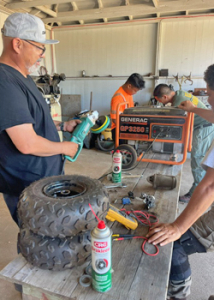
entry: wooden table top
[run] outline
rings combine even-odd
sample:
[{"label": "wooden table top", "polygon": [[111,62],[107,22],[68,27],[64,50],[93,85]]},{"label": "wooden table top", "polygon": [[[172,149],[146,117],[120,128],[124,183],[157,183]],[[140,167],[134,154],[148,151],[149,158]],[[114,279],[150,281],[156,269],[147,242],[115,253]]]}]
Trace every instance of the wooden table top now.
[{"label": "wooden table top", "polygon": [[[160,248],[158,256],[149,256],[144,253],[141,248],[143,240],[132,239],[134,240],[116,241],[112,243],[112,266],[113,270],[112,279],[112,289],[104,294],[94,291],[91,287],[85,288],[81,286],[78,282],[79,277],[83,274],[83,270],[88,264],[74,269],[58,272],[43,270],[33,267],[20,255],[7,265],[0,273],[0,277],[9,281],[22,284],[24,293],[23,299],[41,299],[42,292],[47,295],[48,300],[70,299],[75,300],[114,300],[165,300],[166,298],[172,251],[172,243]],[[131,175],[124,174],[122,182],[128,186],[125,188],[116,188],[108,189],[111,203],[118,208],[122,208],[121,198],[128,196],[128,191],[132,190],[140,175],[142,175],[134,191],[135,196],[139,197],[142,192],[151,195],[155,196],[156,207],[151,209],[157,216],[160,222],[171,222],[176,218],[177,212],[177,206],[180,187],[181,175],[182,166],[168,166],[168,165],[140,162],[136,168],[130,171]],[[145,178],[158,173],[176,176],[177,184],[173,190],[163,190],[159,189],[155,190]],[[126,234],[131,233],[121,223],[107,221],[108,225],[112,228],[113,233],[122,233]],[[127,210],[131,209],[141,210],[145,208],[141,201],[132,200],[133,204],[124,206]],[[145,236],[148,231],[148,227],[139,224],[134,233]],[[154,246],[148,244],[145,249],[151,253],[155,251]],[[106,185],[113,184],[105,178],[102,182]]]}]

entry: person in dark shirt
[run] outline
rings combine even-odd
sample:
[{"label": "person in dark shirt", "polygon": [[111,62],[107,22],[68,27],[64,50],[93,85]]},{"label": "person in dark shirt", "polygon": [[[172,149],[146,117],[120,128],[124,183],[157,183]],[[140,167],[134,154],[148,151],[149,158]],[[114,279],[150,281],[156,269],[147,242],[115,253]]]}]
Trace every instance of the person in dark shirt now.
[{"label": "person in dark shirt", "polygon": [[57,131],[61,130],[72,132],[80,120],[72,120],[67,122],[53,121],[50,114],[48,106],[33,80],[29,75],[35,67],[39,67],[41,61],[45,56],[45,44],[55,44],[59,42],[55,40],[46,40],[46,35],[44,23],[38,17],[25,13],[14,13],[7,18],[2,29],[3,51],[0,60],[0,108],[0,186],[0,190],[9,209],[13,219],[18,225],[17,212],[17,207],[19,196],[23,189],[31,183],[44,177],[63,174],[63,155],[67,155],[72,157],[76,154],[78,147],[76,143],[65,141],[61,142]]}]

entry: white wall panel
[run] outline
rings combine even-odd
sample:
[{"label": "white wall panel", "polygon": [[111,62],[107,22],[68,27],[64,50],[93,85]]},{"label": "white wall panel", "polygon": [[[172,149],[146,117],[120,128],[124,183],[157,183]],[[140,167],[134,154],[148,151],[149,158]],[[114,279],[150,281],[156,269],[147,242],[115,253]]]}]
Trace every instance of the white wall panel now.
[{"label": "white wall panel", "polygon": [[[159,69],[169,69],[169,75],[175,75],[179,74],[179,76],[192,74],[192,77],[197,76],[201,77],[208,66],[214,63],[214,40],[213,35],[214,19],[209,17],[206,18],[195,18],[184,20],[162,21],[161,45],[160,56]],[[203,79],[194,79],[194,85],[191,87],[188,82],[182,84],[182,89],[194,89],[194,87],[201,87],[205,86]],[[179,88],[178,87],[174,80],[168,80],[174,83],[175,88]]]},{"label": "white wall panel", "polygon": [[[111,98],[116,90],[123,84],[128,76],[135,72],[142,74],[154,73],[155,65],[156,34],[157,24],[146,24],[142,25],[133,25],[121,27],[115,27],[75,30],[55,30],[55,38],[60,40],[60,44],[55,46],[56,53],[57,69],[58,73],[65,73],[67,77],[81,76],[82,70],[86,70],[86,76],[125,76],[124,79],[106,79],[102,78],[96,79],[68,79],[64,82],[60,84],[64,94],[81,94],[82,102],[82,109],[89,108],[90,96],[90,92],[93,91],[93,109],[97,109],[102,113],[109,113]],[[134,98],[141,103],[149,102],[151,89],[151,80],[146,81],[146,89],[138,93]]]},{"label": "white wall panel", "polygon": [[[5,21],[8,16],[7,14],[0,12],[0,30],[3,26]],[[2,39],[0,39],[0,55],[2,52],[3,48]]]},{"label": "white wall panel", "polygon": [[[53,52],[56,51],[56,57],[52,58],[51,46],[47,46],[46,57],[44,63],[50,75],[54,71],[58,73],[64,73],[68,77],[80,77],[84,69],[86,71],[86,75],[94,78],[68,78],[65,82],[61,82],[60,85],[64,94],[80,94],[82,99],[82,109],[89,108],[90,98],[90,92],[93,92],[93,109],[97,109],[102,113],[108,113],[109,111],[111,98],[114,93],[125,81],[128,76],[134,72],[142,74],[154,73],[156,57],[157,23],[144,24],[110,27],[112,26],[78,29],[55,29],[53,38],[57,39],[61,42],[54,46]],[[214,40],[213,35],[214,19],[210,17],[185,19],[167,20],[161,21],[160,43],[158,69],[169,69],[169,78],[162,78],[158,80],[146,79],[146,88],[135,95],[133,99],[141,104],[147,103],[152,95],[154,85],[163,82],[169,84],[173,84],[175,89],[179,89],[178,85],[171,75],[179,75],[179,76],[192,74],[194,84],[192,85],[188,82],[182,84],[182,89],[187,90],[207,86],[203,80],[203,74],[207,67],[214,62]],[[0,12],[0,27],[2,27],[4,22],[8,15]],[[50,38],[50,33],[47,29],[47,38]],[[2,51],[2,41],[0,41],[0,51]],[[109,75],[114,77],[102,78]],[[195,76],[201,77],[198,79],[194,79]],[[118,78],[113,76],[125,76]]]},{"label": "white wall panel", "polygon": [[[112,79],[104,80],[97,79],[89,80],[85,79],[75,80],[71,80],[67,79],[66,81],[59,83],[63,94],[81,94],[81,105],[82,109],[90,109],[90,94],[92,91],[92,109],[98,111],[103,114],[109,114],[110,110],[110,106],[111,98],[116,90],[123,84],[125,80],[116,80]],[[141,103],[139,104],[147,103],[153,90],[153,80],[146,80],[146,88],[134,95],[134,101]]]},{"label": "white wall panel", "polygon": [[79,76],[84,69],[89,77],[96,75],[103,76],[108,75],[119,76],[129,76],[132,72],[147,73],[152,72],[154,68],[154,63],[156,39],[156,24],[147,24],[145,25],[136,25],[120,27],[99,28],[93,29],[55,31],[55,38],[60,40],[60,44],[56,46],[57,64],[58,71],[63,69],[67,76]]}]

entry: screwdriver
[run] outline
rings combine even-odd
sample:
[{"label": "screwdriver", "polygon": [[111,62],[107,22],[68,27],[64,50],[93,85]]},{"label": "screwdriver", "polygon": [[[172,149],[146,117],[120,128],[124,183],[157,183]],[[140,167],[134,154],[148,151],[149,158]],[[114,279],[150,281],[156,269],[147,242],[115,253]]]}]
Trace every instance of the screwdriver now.
[{"label": "screwdriver", "polygon": [[141,237],[137,235],[121,234],[113,234],[112,237],[116,237],[118,238],[114,238],[113,241],[119,241],[133,239],[137,238],[141,238]]},{"label": "screwdriver", "polygon": [[133,237],[137,235],[129,234],[113,234],[112,237]]}]

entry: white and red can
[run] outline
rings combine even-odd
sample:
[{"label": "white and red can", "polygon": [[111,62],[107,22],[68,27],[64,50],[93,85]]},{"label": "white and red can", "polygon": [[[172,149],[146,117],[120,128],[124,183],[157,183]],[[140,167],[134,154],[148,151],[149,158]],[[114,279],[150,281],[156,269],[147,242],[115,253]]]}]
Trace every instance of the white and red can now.
[{"label": "white and red can", "polygon": [[112,276],[111,247],[111,237],[112,233],[110,229],[106,226],[104,221],[100,221],[97,226],[92,230],[91,234],[92,268],[92,286],[96,291],[101,292],[106,292],[111,289],[112,285]]},{"label": "white and red can", "polygon": [[119,150],[116,150],[116,153],[115,151],[113,155],[112,170],[112,182],[117,183],[121,183],[122,167],[122,155]]}]

